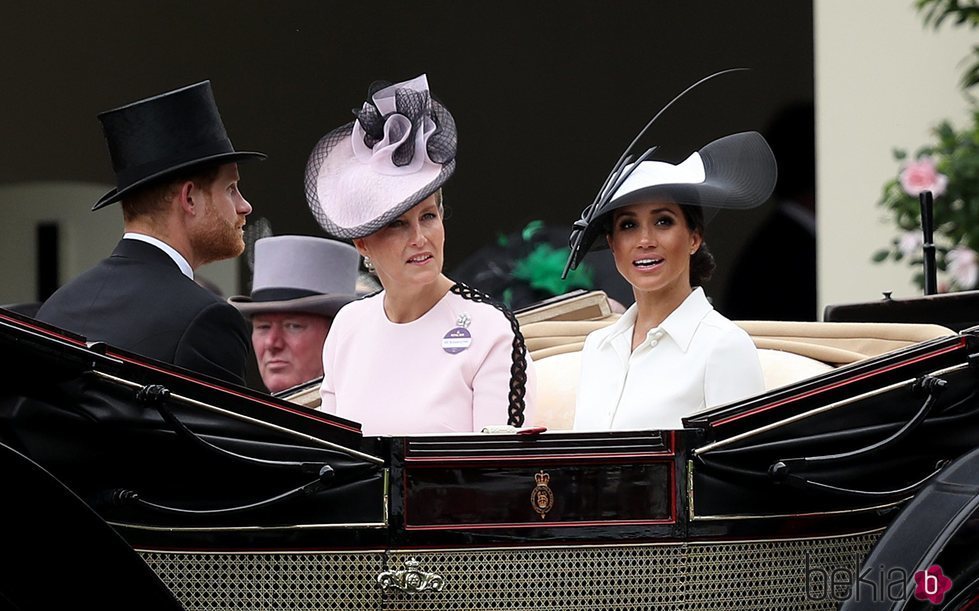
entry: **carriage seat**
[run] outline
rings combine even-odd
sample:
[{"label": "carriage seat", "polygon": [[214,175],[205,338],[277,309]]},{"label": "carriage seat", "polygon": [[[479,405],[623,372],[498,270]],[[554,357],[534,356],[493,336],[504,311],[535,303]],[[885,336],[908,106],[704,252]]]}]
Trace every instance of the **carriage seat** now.
[{"label": "carriage seat", "polygon": [[[935,338],[955,334],[950,330],[936,324],[784,322],[771,321],[736,321],[738,325],[747,331],[758,348],[766,391],[819,375],[834,368]],[[615,322],[619,316],[613,314],[601,320],[581,321],[541,321],[523,325],[522,330],[528,350],[535,361],[538,383],[538,398],[534,424],[557,430],[571,429],[574,418],[574,410],[580,366],[580,354],[586,334]]]}]

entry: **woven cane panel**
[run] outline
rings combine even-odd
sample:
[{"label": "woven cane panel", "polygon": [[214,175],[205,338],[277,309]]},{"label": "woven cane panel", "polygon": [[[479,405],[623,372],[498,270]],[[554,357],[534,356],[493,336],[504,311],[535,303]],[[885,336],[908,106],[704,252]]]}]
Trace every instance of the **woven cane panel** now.
[{"label": "woven cane panel", "polygon": [[444,578],[444,590],[411,595],[398,592],[387,595],[383,609],[390,611],[430,610],[606,610],[648,610],[671,609],[711,610],[766,609],[775,611],[835,609],[844,592],[830,593],[822,577],[840,568],[852,575],[869,552],[878,534],[815,540],[590,548],[546,548],[535,550],[444,552],[392,555],[388,568],[402,568],[406,559],[413,558],[420,562],[420,570],[436,573]]},{"label": "woven cane panel", "polygon": [[[225,554],[143,553],[144,558],[188,610],[303,610],[324,609],[406,611],[504,610],[509,611],[624,611],[675,609],[736,611],[740,609],[797,610],[835,609],[842,592],[831,592],[824,578],[838,568],[853,576],[878,536],[874,534],[814,540],[697,544],[683,544],[408,552],[393,552],[386,561],[382,553]],[[443,590],[409,593],[395,590],[382,591],[376,580],[381,571],[404,569],[408,559],[417,559],[420,571],[436,574],[443,578]]]},{"label": "woven cane panel", "polygon": [[188,611],[207,610],[380,610],[380,591],[376,580],[383,567],[383,553],[319,554],[192,554],[145,552],[142,557],[172,591]]},{"label": "woven cane panel", "polygon": [[420,560],[419,570],[436,573],[445,579],[442,592],[424,592],[412,595],[399,592],[387,594],[383,608],[387,611],[536,610],[548,609],[568,611],[632,611],[642,609],[676,609],[682,607],[684,562],[681,545],[587,548],[559,548],[394,554],[388,564],[389,568],[402,568],[405,560],[412,558]]},{"label": "woven cane panel", "polygon": [[841,570],[837,580],[847,582],[858,573],[857,568],[868,553],[880,534],[866,534],[857,536],[815,540],[775,541],[729,544],[690,545],[688,552],[689,568],[686,584],[688,609],[721,609],[733,611],[740,609],[804,610],[836,609],[846,592],[831,592],[826,577],[832,575],[834,570]]}]

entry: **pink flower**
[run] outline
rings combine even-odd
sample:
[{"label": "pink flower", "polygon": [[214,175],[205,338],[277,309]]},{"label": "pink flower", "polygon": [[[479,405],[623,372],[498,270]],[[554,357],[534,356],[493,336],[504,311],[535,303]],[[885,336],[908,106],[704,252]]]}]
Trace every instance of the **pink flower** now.
[{"label": "pink flower", "polygon": [[898,250],[906,257],[912,256],[919,253],[923,244],[923,234],[919,231],[908,231],[900,236],[898,244]]},{"label": "pink flower", "polygon": [[946,254],[947,271],[956,285],[962,289],[970,289],[974,288],[979,280],[979,260],[975,251],[965,246],[956,246]]},{"label": "pink flower", "polygon": [[934,197],[938,197],[945,192],[948,181],[948,177],[937,172],[935,162],[930,156],[923,156],[916,161],[907,164],[899,174],[899,180],[902,187],[908,195],[916,197],[923,191],[931,191]]}]

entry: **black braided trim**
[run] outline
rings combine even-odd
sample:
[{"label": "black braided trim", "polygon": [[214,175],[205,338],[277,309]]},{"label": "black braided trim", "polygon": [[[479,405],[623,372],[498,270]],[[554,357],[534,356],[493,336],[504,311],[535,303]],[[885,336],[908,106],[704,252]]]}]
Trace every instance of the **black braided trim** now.
[{"label": "black braided trim", "polygon": [[518,427],[523,426],[525,421],[525,401],[527,377],[527,363],[526,356],[527,352],[524,339],[516,319],[509,309],[486,294],[463,283],[456,283],[449,290],[465,299],[490,305],[501,311],[510,323],[514,336],[512,343],[512,360],[509,397],[508,416],[508,425]]}]

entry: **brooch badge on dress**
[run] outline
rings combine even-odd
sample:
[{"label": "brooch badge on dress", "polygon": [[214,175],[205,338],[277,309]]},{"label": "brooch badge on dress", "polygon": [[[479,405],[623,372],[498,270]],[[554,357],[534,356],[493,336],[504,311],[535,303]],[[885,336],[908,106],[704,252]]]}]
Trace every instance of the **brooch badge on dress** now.
[{"label": "brooch badge on dress", "polygon": [[536,485],[531,494],[531,504],[534,511],[538,513],[543,521],[548,513],[553,508],[554,500],[554,495],[549,486],[550,475],[543,470],[535,474]]},{"label": "brooch badge on dress", "polygon": [[449,354],[457,354],[469,348],[472,342],[472,338],[468,328],[471,322],[470,316],[466,313],[462,313],[457,317],[456,326],[449,331],[442,339],[442,347],[445,352]]}]

